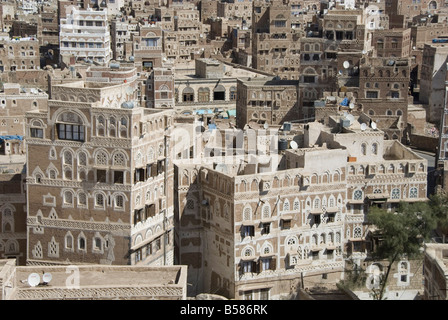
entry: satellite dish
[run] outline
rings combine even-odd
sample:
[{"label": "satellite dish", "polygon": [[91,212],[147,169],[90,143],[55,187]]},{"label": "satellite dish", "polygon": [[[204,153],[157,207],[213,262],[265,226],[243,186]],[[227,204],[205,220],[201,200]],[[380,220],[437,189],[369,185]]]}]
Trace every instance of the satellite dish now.
[{"label": "satellite dish", "polygon": [[29,285],[33,287],[37,286],[40,282],[40,277],[38,273],[31,273],[28,277],[28,279],[27,280]]},{"label": "satellite dish", "polygon": [[344,61],[343,66],[345,69],[349,68],[350,65],[348,61]]},{"label": "satellite dish", "polygon": [[291,141],[290,144],[291,149],[297,149],[298,147],[298,146],[297,142],[293,141]]},{"label": "satellite dish", "polygon": [[45,273],[42,278],[43,282],[48,283],[52,280],[52,274],[50,273]]},{"label": "satellite dish", "polygon": [[371,125],[372,129],[375,130],[376,130],[377,126],[375,122],[372,122]]},{"label": "satellite dish", "polygon": [[265,128],[263,129],[268,129],[269,127],[269,125],[266,121],[263,126]]},{"label": "satellite dish", "polygon": [[361,126],[361,130],[364,131],[366,130],[367,126],[365,123],[362,123]]},{"label": "satellite dish", "polygon": [[354,103],[350,103],[349,106],[350,109],[354,109],[355,106]]}]

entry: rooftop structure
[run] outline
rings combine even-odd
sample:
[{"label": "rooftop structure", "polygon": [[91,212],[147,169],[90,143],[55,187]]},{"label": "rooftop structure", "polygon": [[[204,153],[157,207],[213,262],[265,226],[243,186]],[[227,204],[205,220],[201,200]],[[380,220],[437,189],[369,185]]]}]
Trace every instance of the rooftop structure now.
[{"label": "rooftop structure", "polygon": [[[2,293],[0,300],[108,300],[112,299],[119,300],[186,300],[186,266],[144,267],[91,265],[67,266],[51,266],[33,267],[14,266],[14,260],[0,260],[0,284],[2,284]],[[50,281],[45,282],[44,274],[49,276]]]}]

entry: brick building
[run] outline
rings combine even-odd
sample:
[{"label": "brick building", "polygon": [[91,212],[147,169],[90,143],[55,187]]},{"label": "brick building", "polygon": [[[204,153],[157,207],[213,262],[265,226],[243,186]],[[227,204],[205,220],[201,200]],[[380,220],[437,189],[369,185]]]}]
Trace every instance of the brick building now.
[{"label": "brick building", "polygon": [[[344,267],[343,255],[347,255],[359,265],[368,257],[372,244],[367,237],[368,229],[365,220],[370,205],[379,205],[392,211],[400,201],[420,201],[426,199],[426,161],[396,141],[383,141],[383,132],[371,128],[365,129],[360,125],[369,119],[363,116],[347,126],[341,117],[333,117],[329,127],[317,122],[306,124],[302,146],[297,149],[276,148],[281,133],[272,131],[266,136],[254,135],[253,145],[264,146],[278,152],[267,155],[251,153],[249,149],[238,156],[202,158],[175,161],[175,182],[177,245],[178,262],[189,266],[189,282],[193,284],[192,290],[218,293],[230,298],[243,299],[278,299],[291,297],[300,286],[332,286],[341,279]],[[342,130],[337,134],[331,132],[336,126]],[[248,129],[246,137],[252,136]]]},{"label": "brick building", "polygon": [[363,111],[367,114],[377,123],[379,128],[384,131],[386,139],[396,139],[401,140],[405,135],[404,131],[407,127],[407,111],[409,95],[410,71],[410,61],[406,58],[373,58],[365,56],[362,60],[359,71],[359,90],[357,95],[356,102],[361,106]]},{"label": "brick building", "polygon": [[41,154],[37,157],[29,156],[27,160],[27,185],[28,239],[29,243],[27,260],[29,264],[91,263],[104,264],[154,264],[161,265],[172,264],[172,195],[168,192],[172,186],[172,170],[166,159],[165,128],[171,126],[171,110],[161,111],[145,109],[136,102],[136,82],[116,84],[78,81],[66,84],[53,86],[47,112],[27,112],[27,130],[41,129],[42,135],[28,139],[27,150],[29,155]]},{"label": "brick building", "polygon": [[445,244],[433,243],[425,244],[424,269],[424,287],[423,300],[447,300],[447,268],[448,246]]},{"label": "brick building", "polygon": [[8,38],[4,39],[0,45],[0,71],[5,71],[28,70],[33,69],[35,70],[40,69],[39,46],[39,42],[37,38],[32,37],[20,38]]},{"label": "brick building", "polygon": [[95,11],[91,8],[83,9],[79,9],[74,6],[69,6],[67,10],[69,11],[66,16],[62,15],[60,19],[60,30],[59,37],[61,62],[68,59],[73,56],[78,60],[87,59],[103,64],[107,64],[112,57],[110,34],[109,25],[107,15],[107,9]]},{"label": "brick building", "polygon": [[237,99],[236,103],[237,121],[237,127],[243,129],[246,124],[252,121],[263,124],[264,123],[275,125],[279,125],[286,121],[297,120],[303,118],[298,102],[299,100],[299,82],[296,80],[282,80],[270,77],[257,77],[246,79],[237,79]]}]

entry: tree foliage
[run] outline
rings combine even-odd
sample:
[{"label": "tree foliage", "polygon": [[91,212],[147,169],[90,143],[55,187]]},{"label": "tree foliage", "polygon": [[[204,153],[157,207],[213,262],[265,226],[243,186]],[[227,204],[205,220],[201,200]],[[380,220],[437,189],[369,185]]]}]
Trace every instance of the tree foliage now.
[{"label": "tree foliage", "polygon": [[368,215],[368,220],[372,227],[374,237],[380,240],[372,253],[372,258],[376,260],[387,260],[389,264],[387,267],[385,275],[381,276],[380,287],[373,291],[374,299],[382,299],[391,267],[394,262],[403,257],[411,259],[416,257],[420,254],[423,243],[429,239],[432,232],[438,224],[439,217],[431,203],[424,202],[410,203],[401,202],[396,211],[392,212],[376,207],[370,207]]},{"label": "tree foliage", "polygon": [[438,194],[431,195],[430,199],[429,204],[437,221],[437,227],[443,231],[441,232],[447,233],[448,231],[448,194],[444,193],[436,193]]},{"label": "tree foliage", "polygon": [[368,220],[370,224],[374,225],[375,231],[373,232],[380,240],[376,249],[373,253],[374,259],[387,259],[390,263],[394,257],[399,257],[404,255],[411,258],[419,253],[423,242],[429,239],[432,231],[437,225],[437,218],[431,205],[425,202],[409,203],[401,202],[395,212],[387,212],[386,210],[376,207],[369,208]]}]

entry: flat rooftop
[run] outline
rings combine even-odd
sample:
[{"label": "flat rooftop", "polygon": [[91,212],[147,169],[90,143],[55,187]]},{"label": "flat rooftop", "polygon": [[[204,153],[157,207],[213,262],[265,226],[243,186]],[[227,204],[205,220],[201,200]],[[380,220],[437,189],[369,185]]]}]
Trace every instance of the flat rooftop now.
[{"label": "flat rooftop", "polygon": [[[120,266],[77,266],[80,272],[79,283],[80,287],[128,286],[161,286],[178,283],[178,278],[181,267],[171,268],[143,267],[136,266],[134,267]],[[30,288],[30,286],[26,280],[31,273],[36,273],[40,275],[41,279],[44,273],[51,273],[52,279],[48,285],[44,286],[37,286],[44,288],[65,288],[69,275],[73,273],[69,267],[62,267],[35,266],[31,267],[17,267],[17,288],[21,289]]]},{"label": "flat rooftop", "polygon": [[[11,300],[75,300],[86,299],[90,300],[129,299],[186,300],[187,272],[187,266],[183,265],[163,266],[155,267],[143,266],[103,265],[29,266],[20,266],[4,263],[0,260],[0,282],[7,283],[6,296],[2,297]],[[31,286],[28,279],[32,273],[37,274],[35,285]],[[44,284],[43,274],[51,274],[51,280]]]}]

